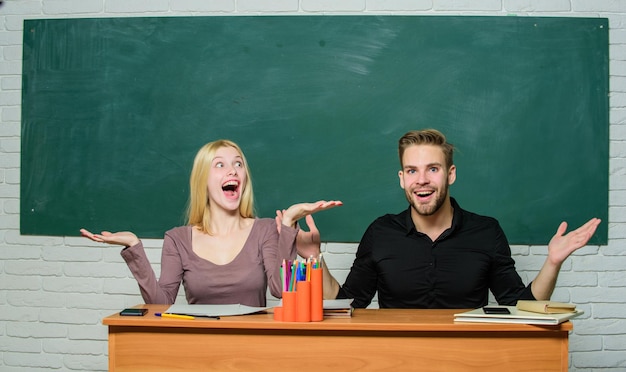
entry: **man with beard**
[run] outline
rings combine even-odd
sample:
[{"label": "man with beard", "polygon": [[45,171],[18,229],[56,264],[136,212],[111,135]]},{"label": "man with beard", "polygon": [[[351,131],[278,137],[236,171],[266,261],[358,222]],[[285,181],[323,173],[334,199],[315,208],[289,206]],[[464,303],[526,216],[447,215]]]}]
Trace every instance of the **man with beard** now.
[{"label": "man with beard", "polygon": [[[516,271],[507,239],[497,219],[478,215],[462,209],[448,193],[449,186],[456,181],[456,168],[453,162],[453,145],[447,142],[445,136],[435,129],[408,132],[399,141],[399,155],[402,169],[398,172],[401,187],[405,192],[409,207],[399,214],[388,214],[378,218],[366,230],[358,247],[355,260],[344,285],[340,287],[325,267],[324,298],[353,298],[352,307],[366,308],[377,291],[379,308],[476,308],[487,305],[490,289],[499,304],[514,306],[519,299],[548,300],[552,294],[561,265],[570,254],[587,243],[601,221],[595,217],[579,228],[566,234],[567,223],[561,223],[549,244],[546,261],[535,279],[526,287]],[[320,252],[299,252],[304,257]]]}]

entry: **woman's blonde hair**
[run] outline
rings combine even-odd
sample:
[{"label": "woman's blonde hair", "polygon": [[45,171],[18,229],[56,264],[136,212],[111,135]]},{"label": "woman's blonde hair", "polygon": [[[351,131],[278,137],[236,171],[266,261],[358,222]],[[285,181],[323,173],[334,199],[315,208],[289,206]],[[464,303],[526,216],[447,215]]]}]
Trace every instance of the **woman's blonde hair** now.
[{"label": "woman's blonde hair", "polygon": [[198,151],[194,160],[193,166],[190,177],[190,193],[187,211],[188,224],[192,226],[197,226],[203,233],[212,234],[210,227],[210,204],[208,196],[207,183],[211,168],[212,162],[218,149],[225,147],[232,147],[241,155],[244,165],[247,180],[242,191],[242,195],[239,210],[240,215],[245,218],[250,218],[255,216],[253,191],[252,181],[246,159],[240,147],[235,143],[229,140],[221,139],[206,144]]}]

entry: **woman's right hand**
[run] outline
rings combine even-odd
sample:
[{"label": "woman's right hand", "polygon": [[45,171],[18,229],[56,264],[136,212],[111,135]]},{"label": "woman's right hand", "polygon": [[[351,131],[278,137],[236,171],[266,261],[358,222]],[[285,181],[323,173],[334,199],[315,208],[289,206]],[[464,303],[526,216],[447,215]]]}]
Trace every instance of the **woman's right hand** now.
[{"label": "woman's right hand", "polygon": [[314,203],[301,203],[292,205],[286,210],[276,210],[276,221],[278,232],[280,233],[282,225],[296,227],[297,220],[304,217],[309,230],[308,232],[298,228],[296,242],[297,252],[302,258],[319,257],[321,246],[321,240],[319,231],[316,226],[312,214],[314,213],[343,205],[342,201],[326,201],[322,200]]},{"label": "woman's right hand", "polygon": [[276,210],[277,215],[276,222],[280,233],[280,225],[290,226],[295,227],[297,221],[300,219],[313,214],[317,212],[344,205],[341,201],[334,201],[336,200],[328,201],[322,200],[312,203],[299,203],[292,205],[287,210]]},{"label": "woman's right hand", "polygon": [[81,235],[93,241],[98,242],[112,244],[122,245],[128,247],[138,244],[140,241],[137,236],[133,233],[128,231],[112,233],[107,231],[104,231],[99,234],[95,234],[85,229],[80,229]]}]

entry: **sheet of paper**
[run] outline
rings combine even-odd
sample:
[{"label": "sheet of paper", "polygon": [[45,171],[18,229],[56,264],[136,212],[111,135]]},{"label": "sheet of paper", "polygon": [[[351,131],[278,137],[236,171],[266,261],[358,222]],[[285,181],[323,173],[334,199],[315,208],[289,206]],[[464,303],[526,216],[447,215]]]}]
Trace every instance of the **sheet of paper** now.
[{"label": "sheet of paper", "polygon": [[240,304],[172,304],[165,313],[178,314],[197,316],[229,316],[251,314],[264,311],[271,307],[253,307]]}]

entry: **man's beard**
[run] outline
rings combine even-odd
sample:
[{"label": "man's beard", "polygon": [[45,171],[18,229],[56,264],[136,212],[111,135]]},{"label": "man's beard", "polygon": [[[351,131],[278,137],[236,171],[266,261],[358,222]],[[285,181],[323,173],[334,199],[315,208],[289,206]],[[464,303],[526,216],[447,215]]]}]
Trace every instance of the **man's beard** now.
[{"label": "man's beard", "polygon": [[448,194],[448,186],[447,181],[444,186],[440,192],[434,191],[437,196],[431,203],[425,204],[420,204],[414,199],[414,195],[411,191],[405,190],[405,195],[409,203],[412,207],[419,215],[424,216],[430,216],[436,213],[444,204]]}]

